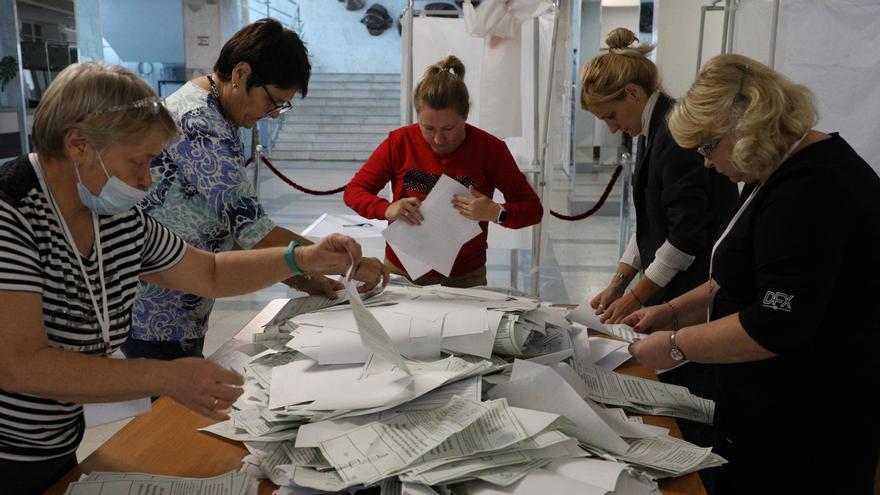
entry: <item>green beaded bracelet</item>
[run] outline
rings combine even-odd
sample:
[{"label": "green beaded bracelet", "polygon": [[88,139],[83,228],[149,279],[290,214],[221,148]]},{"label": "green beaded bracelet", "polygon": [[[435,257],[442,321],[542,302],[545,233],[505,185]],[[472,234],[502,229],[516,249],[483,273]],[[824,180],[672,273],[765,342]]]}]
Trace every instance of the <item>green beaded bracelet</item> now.
[{"label": "green beaded bracelet", "polygon": [[298,241],[294,240],[289,243],[284,253],[284,257],[287,264],[292,273],[296,276],[304,275],[306,273],[297,265],[294,254],[294,250],[302,244]]}]

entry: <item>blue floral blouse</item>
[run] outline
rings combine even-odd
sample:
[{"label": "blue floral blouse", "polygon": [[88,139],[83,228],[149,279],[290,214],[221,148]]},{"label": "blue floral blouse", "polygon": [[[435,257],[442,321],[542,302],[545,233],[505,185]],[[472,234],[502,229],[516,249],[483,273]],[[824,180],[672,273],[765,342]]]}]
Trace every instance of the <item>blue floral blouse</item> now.
[{"label": "blue floral blouse", "polygon": [[[236,244],[245,249],[251,248],[267,235],[275,226],[265,213],[257,198],[251,181],[244,167],[244,148],[237,126],[224,119],[215,98],[207,91],[191,83],[187,83],[167,99],[166,104],[182,130],[182,138],[151,162],[152,186],[148,196],[140,203],[143,210],[182,238],[190,245],[211,252],[229,251]],[[169,341],[204,337],[214,300],[140,282],[133,310],[132,338],[151,341]]]}]

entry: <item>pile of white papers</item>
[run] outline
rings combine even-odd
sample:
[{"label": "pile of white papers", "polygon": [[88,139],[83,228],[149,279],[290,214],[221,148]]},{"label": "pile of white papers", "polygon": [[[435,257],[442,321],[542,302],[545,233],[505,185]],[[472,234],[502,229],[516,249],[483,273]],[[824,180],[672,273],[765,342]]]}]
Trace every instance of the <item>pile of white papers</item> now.
[{"label": "pile of white papers", "polygon": [[211,478],[187,478],[164,476],[140,473],[94,472],[82,477],[69,485],[63,495],[133,495],[161,493],[170,494],[207,495],[221,494],[236,495],[246,495],[255,494],[257,489],[257,479],[240,472],[232,472]]},{"label": "pile of white papers", "polygon": [[658,382],[644,383],[595,364],[615,353],[591,344],[584,328],[567,320],[564,311],[525,297],[494,290],[393,285],[363,301],[348,282],[343,304],[313,297],[288,303],[254,340],[263,347],[223,351],[245,376],[245,392],[236,402],[228,420],[202,430],[245,443],[250,453],[244,460],[246,472],[269,479],[283,488],[279,493],[335,492],[382,484],[383,493],[441,494],[450,484],[485,494],[504,486],[505,493],[535,493],[530,490],[551,478],[559,487],[593,487],[583,493],[603,493],[625,486],[636,487],[632,493],[655,493],[655,479],[679,475],[724,462],[709,450],[669,437],[666,429],[647,425],[623,411],[644,410],[710,418],[714,404]]}]

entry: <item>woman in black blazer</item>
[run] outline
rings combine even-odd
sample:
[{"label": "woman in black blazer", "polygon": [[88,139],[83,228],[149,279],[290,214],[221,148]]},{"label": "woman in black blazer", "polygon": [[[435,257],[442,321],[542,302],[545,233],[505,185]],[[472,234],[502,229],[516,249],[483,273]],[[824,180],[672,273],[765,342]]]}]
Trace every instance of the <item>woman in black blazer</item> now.
[{"label": "woman in black blazer", "polygon": [[[737,187],[723,176],[703,166],[703,161],[697,151],[680,148],[671,137],[666,122],[666,116],[674,101],[662,92],[656,65],[645,56],[653,49],[652,45],[633,46],[637,39],[628,29],[616,28],[605,39],[610,51],[591,60],[581,75],[581,106],[604,121],[611,132],[622,131],[632,136],[638,136],[636,163],[633,175],[633,195],[636,212],[636,228],[609,286],[591,300],[590,304],[605,323],[618,323],[641,306],[663,304],[708,280],[708,265],[711,248],[720,227],[727,219],[738,196]],[[661,375],[661,380],[686,386],[695,394],[711,399],[714,381],[708,371],[690,364]],[[695,443],[708,444],[708,440],[689,435]],[[641,274],[637,283],[626,291],[636,274]]]}]

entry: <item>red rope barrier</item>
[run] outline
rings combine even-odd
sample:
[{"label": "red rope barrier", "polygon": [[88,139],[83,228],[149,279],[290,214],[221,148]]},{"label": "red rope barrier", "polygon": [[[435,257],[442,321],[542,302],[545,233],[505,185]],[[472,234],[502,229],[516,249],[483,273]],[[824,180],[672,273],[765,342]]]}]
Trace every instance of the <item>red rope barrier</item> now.
[{"label": "red rope barrier", "polygon": [[577,215],[564,215],[552,210],[550,213],[555,217],[563,220],[572,221],[581,220],[590,216],[600,209],[604,204],[611,191],[623,168],[622,165],[617,165],[612,175],[611,179],[597,203],[591,208],[585,212]]},{"label": "red rope barrier", "polygon": [[[292,187],[302,192],[313,195],[332,195],[344,191],[346,185],[330,190],[320,191],[322,190],[313,190],[299,185],[287,177],[281,172],[265,157],[261,156],[261,161],[281,180]],[[245,163],[245,167],[254,161],[254,159],[252,155]]]},{"label": "red rope barrier", "polygon": [[[613,172],[611,179],[597,203],[590,209],[583,213],[576,215],[564,215],[552,210],[549,212],[555,217],[563,220],[572,221],[581,220],[590,216],[600,209],[603,206],[622,170],[622,166],[618,165]],[[346,185],[330,190],[321,191],[309,189],[299,185],[287,177],[281,172],[265,157],[261,156],[261,160],[276,176],[287,184],[302,192],[313,195],[332,195],[344,191]],[[253,156],[246,160],[245,166],[252,164],[254,160]]]}]

